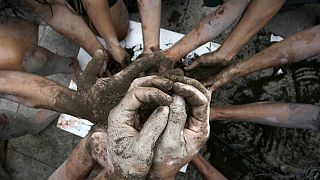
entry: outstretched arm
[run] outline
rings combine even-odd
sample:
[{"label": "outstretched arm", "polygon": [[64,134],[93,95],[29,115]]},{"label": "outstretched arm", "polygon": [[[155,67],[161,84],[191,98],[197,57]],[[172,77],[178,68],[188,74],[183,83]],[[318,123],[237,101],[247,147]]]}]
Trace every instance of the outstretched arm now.
[{"label": "outstretched arm", "polygon": [[51,0],[52,14],[50,7],[37,1],[33,0],[27,0],[25,1],[21,1],[22,5],[21,4],[21,9],[26,12],[33,14],[43,20],[52,28],[63,35],[69,38],[77,43],[86,50],[89,54],[93,55],[95,51],[99,49],[103,49],[102,45],[100,44],[95,35],[88,26],[85,22],[72,8],[65,0]]},{"label": "outstretched arm", "polygon": [[225,69],[212,79],[205,83],[206,86],[211,86],[209,90],[213,91],[225,84],[237,78],[248,74],[254,72],[269,68],[297,62],[320,54],[320,25],[318,25],[293,35],[280,42],[277,43],[267,48],[251,57],[240,62],[232,65]]},{"label": "outstretched arm", "polygon": [[226,64],[230,62],[237,54],[246,43],[258,32],[271,20],[273,16],[275,16],[285,2],[287,0],[253,0],[248,7],[243,16],[235,28],[231,33],[226,39],[217,51],[201,56],[189,67],[185,69],[189,70],[193,69],[199,65],[212,65],[217,63]]},{"label": "outstretched arm", "polygon": [[283,103],[272,103],[265,102],[261,103],[254,103],[250,104],[229,106],[221,107],[211,107],[210,114],[210,121],[219,120],[243,121],[252,122],[273,126],[279,127],[294,128],[300,128],[309,129],[317,131],[320,131],[320,107],[315,105],[291,103],[287,104]]},{"label": "outstretched arm", "polygon": [[166,52],[167,57],[174,62],[178,61],[188,53],[193,50],[216,37],[219,35],[235,21],[239,17],[240,17],[243,12],[249,3],[249,0],[230,0],[225,3],[218,9],[207,16],[202,20],[185,36],[170,48]]}]

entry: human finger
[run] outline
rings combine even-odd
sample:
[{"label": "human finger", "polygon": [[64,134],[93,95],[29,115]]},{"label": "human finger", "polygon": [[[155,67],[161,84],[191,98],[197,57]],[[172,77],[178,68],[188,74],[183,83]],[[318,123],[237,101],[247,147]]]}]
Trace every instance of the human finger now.
[{"label": "human finger", "polygon": [[152,76],[148,76],[140,78],[135,79],[131,84],[128,91],[136,87],[154,87],[159,89],[163,91],[168,91],[172,89],[173,82],[170,80],[166,78],[160,76],[156,76],[154,75]]},{"label": "human finger", "polygon": [[192,78],[187,77],[183,76],[179,76],[167,74],[167,75],[164,76],[164,77],[169,79],[173,81],[174,82],[179,82],[181,83],[190,85],[195,87],[196,88],[209,98],[210,96],[210,94],[208,90],[198,81]]},{"label": "human finger", "polygon": [[182,140],[183,136],[182,137],[182,132],[184,129],[187,118],[186,108],[185,105],[185,101],[182,97],[178,95],[174,95],[173,98],[173,102],[169,105],[170,109],[169,118],[167,125],[162,137],[162,141],[168,143],[172,143],[172,145],[177,145],[178,143],[179,145]]},{"label": "human finger", "polygon": [[154,103],[160,106],[166,106],[171,104],[172,100],[171,96],[156,88],[150,87],[136,87],[129,91],[126,95],[121,101],[118,106],[112,110],[109,116],[109,120],[111,124],[116,123],[114,122],[120,123],[133,124],[133,122],[131,122],[134,118],[134,116],[137,110],[145,103]]},{"label": "human finger", "polygon": [[188,127],[186,127],[192,131],[199,133],[204,134],[208,132],[209,122],[209,101],[205,95],[196,88],[190,85],[184,84],[179,82],[175,82],[173,86],[174,92],[179,95],[185,98],[185,99],[191,106],[191,110],[192,114],[191,115],[188,119]]},{"label": "human finger", "polygon": [[[167,106],[160,106],[154,111],[145,123],[142,129],[139,133],[136,139],[135,146],[134,144],[135,151],[140,153],[142,155],[146,155],[141,157],[149,158],[148,155],[153,155],[153,149],[157,140],[165,128],[167,124],[169,112],[169,107]],[[150,162],[152,159],[151,157]]]}]

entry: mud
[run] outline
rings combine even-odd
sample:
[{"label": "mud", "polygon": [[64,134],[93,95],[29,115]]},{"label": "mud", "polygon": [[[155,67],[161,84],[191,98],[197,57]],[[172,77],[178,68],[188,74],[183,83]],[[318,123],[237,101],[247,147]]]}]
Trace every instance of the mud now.
[{"label": "mud", "polygon": [[[280,170],[280,166],[287,165],[303,169],[319,166],[318,161],[320,155],[319,144],[320,134],[309,130],[277,128],[249,123],[223,122],[215,122],[211,124],[211,135],[207,144],[208,148],[205,153],[210,155],[210,162],[225,175],[228,179],[270,179],[272,177],[282,178],[287,176]],[[255,73],[239,79],[231,83],[215,92],[212,100],[214,104],[242,104],[261,101],[290,102],[295,102],[319,105],[320,101],[320,76],[319,72],[320,58],[315,59],[277,68],[270,69]],[[257,174],[270,174],[267,176]]]}]

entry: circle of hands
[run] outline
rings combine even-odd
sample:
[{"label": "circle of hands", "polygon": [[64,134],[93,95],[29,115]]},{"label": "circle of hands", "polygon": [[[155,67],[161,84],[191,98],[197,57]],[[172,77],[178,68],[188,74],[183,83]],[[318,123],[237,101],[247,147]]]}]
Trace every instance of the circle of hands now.
[{"label": "circle of hands", "polygon": [[[116,179],[130,179],[159,178],[163,179],[172,178],[179,170],[183,166],[190,161],[198,152],[208,139],[209,133],[209,107],[211,95],[207,89],[199,82],[193,79],[182,76],[167,75],[165,76],[148,76],[134,80],[125,96],[121,101],[110,113],[108,119],[108,126],[107,130],[101,130],[92,134],[92,145],[91,143],[93,158],[104,168],[105,178]],[[135,126],[139,108],[145,103],[154,103],[158,106],[153,112],[144,124],[140,132]],[[173,92],[172,97],[168,93],[169,91]],[[191,112],[187,114],[187,109]]]}]

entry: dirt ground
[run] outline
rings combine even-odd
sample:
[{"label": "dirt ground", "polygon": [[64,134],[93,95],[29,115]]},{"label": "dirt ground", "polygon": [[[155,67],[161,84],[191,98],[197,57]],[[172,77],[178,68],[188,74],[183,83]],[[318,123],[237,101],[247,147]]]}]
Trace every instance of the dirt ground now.
[{"label": "dirt ground", "polygon": [[[320,133],[305,130],[277,128],[249,123],[226,122],[211,122],[211,134],[206,146],[201,152],[214,166],[230,179],[268,179],[290,177],[289,173],[285,174],[281,171],[280,166],[287,166],[293,172],[314,167],[320,167]],[[222,87],[213,94],[212,104],[241,104],[261,101],[306,103],[320,105],[320,57],[303,62],[254,73],[236,80]],[[36,136],[30,135],[10,140],[7,145],[6,161],[5,166],[14,179],[45,179],[60,165],[75,146],[79,142],[80,138],[55,128],[56,121],[48,129]],[[256,36],[244,47],[234,61],[239,61],[254,54],[271,45],[270,40],[271,33],[285,37],[289,35],[320,23],[320,4],[315,4],[288,8],[282,11]],[[213,9],[202,7],[200,2],[196,0],[181,1],[175,0],[165,0],[163,4],[162,28],[168,29],[183,33],[189,32],[192,26]],[[70,56],[75,54],[77,46],[57,35],[52,36],[53,31],[44,26],[39,33],[43,33],[40,39],[40,43],[58,53]],[[32,117],[34,110],[0,99],[0,107],[27,114],[27,117]],[[222,69],[216,68],[204,68],[191,72],[192,76],[198,79],[202,79],[209,74],[213,74]],[[179,173],[176,179],[197,179],[201,178],[190,164],[186,173]],[[230,29],[212,41],[219,43],[223,41],[230,31]],[[55,79],[67,83],[70,77],[59,75]],[[139,21],[138,13],[130,13],[130,20]]]}]

